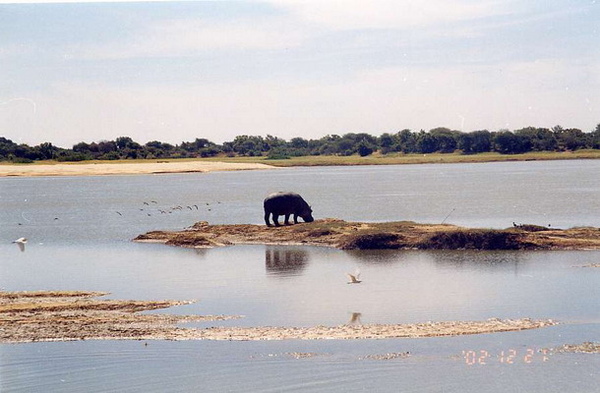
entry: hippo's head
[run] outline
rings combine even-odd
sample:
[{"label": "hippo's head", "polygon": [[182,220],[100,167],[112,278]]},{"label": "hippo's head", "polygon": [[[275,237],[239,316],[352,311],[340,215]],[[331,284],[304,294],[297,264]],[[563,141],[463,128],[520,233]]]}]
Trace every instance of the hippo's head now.
[{"label": "hippo's head", "polygon": [[312,210],[310,206],[306,204],[306,208],[301,212],[300,216],[305,222],[309,223],[314,221],[314,219],[312,215]]}]

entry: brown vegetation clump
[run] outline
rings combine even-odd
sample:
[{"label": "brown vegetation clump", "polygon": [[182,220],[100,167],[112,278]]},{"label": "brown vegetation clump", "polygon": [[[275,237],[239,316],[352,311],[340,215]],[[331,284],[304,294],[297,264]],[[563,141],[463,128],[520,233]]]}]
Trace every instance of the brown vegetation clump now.
[{"label": "brown vegetation clump", "polygon": [[462,231],[442,232],[435,234],[421,244],[419,248],[426,249],[464,249],[487,250],[515,250],[532,248],[530,245],[523,241],[521,236],[517,233],[503,231],[489,230],[466,230]]},{"label": "brown vegetation clump", "polygon": [[402,241],[401,236],[393,233],[382,232],[382,233],[353,234],[346,236],[342,242],[337,246],[341,249],[351,250],[354,249],[364,250],[369,249],[399,249],[405,247],[406,243]]},{"label": "brown vegetation clump", "polygon": [[523,231],[530,232],[550,231],[551,229],[548,227],[541,226],[532,224],[522,224],[517,226],[517,228]]},{"label": "brown vegetation clump", "polygon": [[192,239],[188,237],[180,235],[172,239],[167,240],[165,244],[170,245],[176,245],[184,247],[192,247],[205,248],[214,247],[216,244],[207,238],[206,237],[198,236]]}]

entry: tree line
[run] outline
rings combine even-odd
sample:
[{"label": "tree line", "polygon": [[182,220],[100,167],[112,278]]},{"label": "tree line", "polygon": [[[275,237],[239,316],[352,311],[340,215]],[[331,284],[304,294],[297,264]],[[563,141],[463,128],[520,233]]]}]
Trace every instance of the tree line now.
[{"label": "tree line", "polygon": [[506,130],[493,131],[483,130],[468,132],[462,132],[442,127],[424,131],[415,132],[405,129],[395,133],[385,133],[379,136],[374,136],[367,133],[349,133],[342,135],[328,135],[318,139],[308,139],[296,137],[288,141],[271,135],[263,136],[237,135],[234,140],[220,145],[203,138],[197,138],[193,141],[174,145],[158,141],[151,141],[143,145],[126,136],[119,137],[112,141],[86,142],[77,143],[71,149],[58,147],[47,141],[35,146],[17,143],[0,136],[0,160],[21,163],[26,163],[41,160],[75,161],[96,160],[191,158],[225,156],[264,156],[271,159],[282,159],[299,156],[320,155],[354,155],[367,156],[376,152],[383,154],[398,153],[450,153],[473,154],[487,152],[497,152],[503,154],[515,154],[536,151],[572,151],[580,149],[600,149],[600,123],[592,132],[584,132],[579,129],[556,126],[551,129],[530,127],[512,131]]}]

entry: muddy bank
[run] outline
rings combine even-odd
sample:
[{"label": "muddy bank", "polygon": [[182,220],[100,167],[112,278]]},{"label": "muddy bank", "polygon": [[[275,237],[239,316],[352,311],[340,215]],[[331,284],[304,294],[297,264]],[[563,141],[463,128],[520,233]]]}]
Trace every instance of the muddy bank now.
[{"label": "muddy bank", "polygon": [[557,324],[553,320],[509,319],[491,319],[484,321],[448,321],[413,324],[390,324],[299,327],[227,327],[187,328],[177,327],[178,323],[194,321],[220,321],[240,317],[236,316],[211,316],[155,314],[140,314],[141,311],[160,309],[190,303],[183,301],[148,301],[96,299],[107,294],[100,292],[67,292],[41,291],[37,292],[0,292],[0,343],[113,339],[154,340],[222,340],[235,341],[300,339],[307,340],[330,339],[373,339],[448,336],[502,332],[548,327]]},{"label": "muddy bank", "polygon": [[241,244],[294,245],[308,245],[325,246],[343,249],[466,249],[489,250],[577,250],[600,249],[600,228],[584,227],[568,229],[554,229],[532,225],[522,225],[501,230],[495,229],[474,229],[445,224],[421,224],[412,222],[365,223],[351,222],[335,219],[324,219],[313,222],[287,226],[273,227],[246,224],[234,225],[210,225],[206,222],[200,222],[182,231],[154,231],[135,237],[135,241],[159,242],[171,245],[187,247],[212,247]]}]

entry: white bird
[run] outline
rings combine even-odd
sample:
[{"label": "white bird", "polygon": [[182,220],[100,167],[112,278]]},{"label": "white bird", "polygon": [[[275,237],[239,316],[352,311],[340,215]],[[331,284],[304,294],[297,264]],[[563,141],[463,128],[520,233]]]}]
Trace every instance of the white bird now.
[{"label": "white bird", "polygon": [[363,282],[360,279],[360,271],[357,270],[354,274],[347,273],[347,277],[348,276],[350,280],[348,283],[349,284],[355,284]]},{"label": "white bird", "polygon": [[17,244],[19,248],[22,252],[25,250],[25,244],[27,243],[27,239],[23,237],[20,238],[12,242],[13,243]]}]

